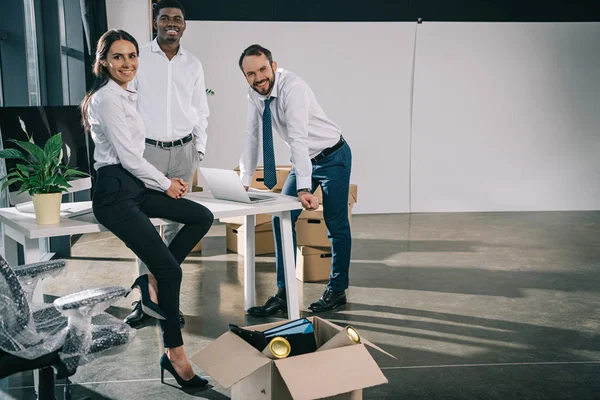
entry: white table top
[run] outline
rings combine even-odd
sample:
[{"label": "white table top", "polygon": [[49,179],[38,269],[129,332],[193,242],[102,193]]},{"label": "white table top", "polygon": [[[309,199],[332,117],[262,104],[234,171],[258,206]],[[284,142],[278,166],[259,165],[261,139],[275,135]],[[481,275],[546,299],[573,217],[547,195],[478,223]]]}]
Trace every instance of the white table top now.
[{"label": "white table top", "polygon": [[[58,225],[36,225],[34,212],[20,212],[13,207],[0,209],[0,221],[25,236],[32,239],[100,232],[108,230],[96,221],[93,213],[86,214],[70,218],[65,218],[69,211],[76,211],[84,208],[91,209],[91,201],[67,203],[61,205],[61,219]],[[269,214],[278,212],[294,210],[303,208],[297,198],[273,193],[267,194],[276,198],[276,200],[252,204],[248,204],[215,199],[210,192],[195,192],[188,194],[185,198],[198,202],[208,208],[214,214],[215,219],[220,218],[261,214]],[[157,218],[150,219],[154,225],[165,225],[172,222]]]}]

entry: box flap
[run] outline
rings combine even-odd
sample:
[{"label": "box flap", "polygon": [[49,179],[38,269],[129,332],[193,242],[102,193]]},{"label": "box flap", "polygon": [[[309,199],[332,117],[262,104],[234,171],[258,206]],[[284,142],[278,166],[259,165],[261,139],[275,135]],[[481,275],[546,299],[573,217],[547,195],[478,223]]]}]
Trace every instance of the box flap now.
[{"label": "box flap", "polygon": [[[314,328],[317,336],[317,345],[320,346],[327,340],[334,336],[338,332],[344,328],[324,319],[318,317],[314,318],[318,320],[318,327]],[[397,360],[397,357],[396,357],[382,349],[368,340],[362,336],[360,331],[358,331],[360,337],[361,343],[390,357]],[[351,326],[351,324],[346,324]]]},{"label": "box flap", "polygon": [[330,254],[333,252],[332,251],[331,247],[318,247],[304,246],[300,246],[299,249],[300,253],[304,256],[308,255],[323,254]]},{"label": "box flap", "polygon": [[327,350],[274,361],[276,366],[294,399],[316,399],[331,396],[381,384],[387,383],[388,381],[367,350],[362,344]]},{"label": "box flap", "polygon": [[300,214],[298,218],[301,219],[324,219],[323,212],[323,206],[321,205],[315,210],[303,210]]},{"label": "box flap", "polygon": [[195,353],[191,358],[194,362],[221,385],[227,389],[234,384],[270,362],[272,361],[232,332],[227,332],[203,349]]},{"label": "box flap", "polygon": [[[230,223],[226,223],[226,229],[231,229],[236,234],[244,234],[246,229],[246,225],[242,224],[242,225]],[[269,223],[264,223],[259,225],[255,225],[255,233],[272,231],[272,226],[271,222],[267,222]]]}]

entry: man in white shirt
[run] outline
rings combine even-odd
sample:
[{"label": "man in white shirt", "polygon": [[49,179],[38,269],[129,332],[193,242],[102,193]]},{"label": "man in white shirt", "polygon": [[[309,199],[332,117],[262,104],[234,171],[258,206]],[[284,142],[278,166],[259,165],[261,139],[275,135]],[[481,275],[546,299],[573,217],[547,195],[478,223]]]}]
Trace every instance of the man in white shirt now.
[{"label": "man in white shirt", "polygon": [[[325,222],[332,245],[332,263],[329,283],[321,298],[308,307],[313,312],[328,311],[345,304],[351,251],[351,234],[348,216],[348,196],[352,158],[350,147],[342,137],[340,128],[326,116],[309,85],[292,72],[278,69],[269,50],[259,45],[253,45],[244,50],[238,63],[250,87],[248,93],[249,109],[243,149],[240,161],[241,180],[246,188],[250,185],[262,147],[265,185],[272,188],[276,183],[272,130],[275,130],[291,150],[293,168],[282,189],[283,194],[297,196],[305,209],[312,210],[319,206],[318,198],[312,194],[320,184],[323,194],[323,210]],[[262,306],[252,307],[247,311],[250,315],[263,317],[287,310],[280,226],[278,217],[273,217],[273,224],[276,246],[277,293]],[[295,222],[300,214],[299,210],[292,212],[292,226],[294,234],[294,248],[296,245]]]},{"label": "man in white shirt", "polygon": [[[186,181],[190,190],[193,176],[205,153],[207,138],[206,130],[209,113],[202,65],[196,57],[179,44],[186,27],[185,12],[182,5],[177,0],[162,0],[154,7],[154,25],[158,36],[150,43],[140,48],[138,71],[132,86],[138,91],[137,108],[144,122],[146,130],[146,146],[144,157],[168,178],[179,177]],[[142,311],[140,304],[136,302],[133,312],[124,319],[131,326],[137,326],[149,317]],[[181,227],[172,224],[164,227],[164,240],[168,245]],[[149,272],[145,264],[138,259],[140,276]],[[180,314],[180,325],[185,325],[184,317]]]}]

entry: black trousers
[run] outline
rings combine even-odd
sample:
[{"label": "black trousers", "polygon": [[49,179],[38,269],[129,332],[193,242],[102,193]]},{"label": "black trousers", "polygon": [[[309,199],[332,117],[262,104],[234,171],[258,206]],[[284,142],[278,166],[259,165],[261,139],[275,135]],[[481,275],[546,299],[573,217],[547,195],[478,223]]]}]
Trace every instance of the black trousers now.
[{"label": "black trousers", "polygon": [[[161,192],[145,188],[143,183],[120,165],[111,165],[98,169],[97,181],[93,198],[93,210],[97,220],[120,239],[146,264],[158,282],[158,305],[165,314],[166,319],[160,321],[165,347],[171,348],[184,345],[179,324],[179,313],[180,289],[182,278],[181,264],[193,248],[205,235],[212,225],[214,217],[210,210],[199,204],[186,199],[174,199]],[[185,224],[167,247],[148,218],[166,218],[172,221]]]}]

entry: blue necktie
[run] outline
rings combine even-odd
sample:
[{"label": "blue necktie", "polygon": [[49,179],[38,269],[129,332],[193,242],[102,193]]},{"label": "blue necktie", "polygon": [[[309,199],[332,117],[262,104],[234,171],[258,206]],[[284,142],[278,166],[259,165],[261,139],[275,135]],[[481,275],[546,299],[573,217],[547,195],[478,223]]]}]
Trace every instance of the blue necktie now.
[{"label": "blue necktie", "polygon": [[263,123],[263,154],[264,176],[264,182],[265,186],[271,189],[276,185],[277,181],[273,143],[272,126],[272,118],[269,105],[272,99],[272,98],[264,100],[265,106],[262,119]]}]

